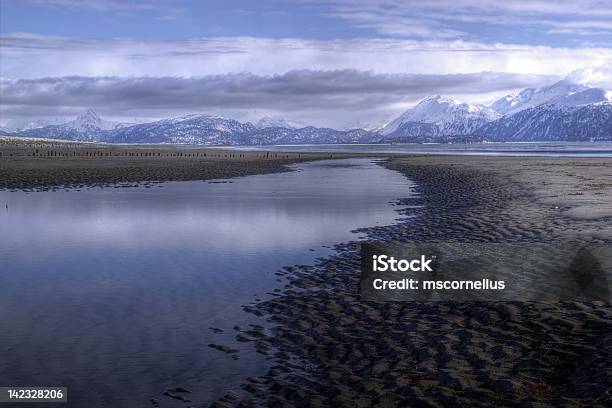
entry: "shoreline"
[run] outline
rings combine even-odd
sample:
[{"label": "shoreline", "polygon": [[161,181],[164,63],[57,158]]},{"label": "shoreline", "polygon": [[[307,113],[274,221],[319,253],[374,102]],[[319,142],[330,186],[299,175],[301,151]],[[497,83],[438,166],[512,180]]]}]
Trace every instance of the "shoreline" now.
[{"label": "shoreline", "polygon": [[117,183],[133,183],[222,179],[250,175],[289,171],[287,165],[301,162],[334,158],[365,157],[358,154],[314,153],[289,153],[258,151],[241,151],[193,146],[174,146],[156,145],[144,146],[106,145],[90,143],[35,140],[0,140],[0,189],[15,190],[44,190],[70,187],[101,186]]},{"label": "shoreline", "polygon": [[[256,343],[256,349],[274,360],[276,366],[260,377],[249,378],[243,386],[245,404],[297,406],[307,399],[314,406],[367,406],[377,404],[396,406],[491,406],[605,406],[611,402],[608,388],[609,351],[612,310],[609,305],[597,302],[567,302],[548,304],[534,302],[406,303],[374,303],[360,300],[358,290],[360,264],[359,241],[335,245],[335,254],[310,266],[294,265],[277,272],[288,280],[286,287],[277,297],[244,309],[268,318],[276,327],[271,335],[260,333],[238,333]],[[604,159],[512,159],[488,158],[408,157],[389,159],[384,166],[402,173],[417,183],[418,198],[401,200],[409,206],[420,205],[415,218],[389,226],[363,229],[369,240],[460,240],[464,242],[535,241],[546,239],[575,239],[612,243],[607,203],[612,195],[611,161]],[[599,207],[598,217],[587,219],[574,216],[577,207],[583,213]],[[240,394],[232,392],[218,402],[218,406],[234,405]],[[566,187],[575,180],[581,181],[582,196],[574,195]],[[551,180],[551,168],[559,178],[554,185],[539,185],[544,180]]]},{"label": "shoreline", "polygon": [[[249,404],[297,406],[309,399],[313,406],[403,405],[516,406],[605,405],[611,401],[606,391],[609,350],[612,312],[609,306],[595,302],[567,302],[560,304],[520,303],[395,303],[377,304],[360,300],[357,292],[360,268],[359,241],[335,245],[335,254],[312,265],[290,265],[277,272],[287,285],[271,299],[242,308],[270,320],[275,327],[272,333],[256,330],[236,331],[236,341],[254,343],[255,349],[273,360],[273,367],[261,377],[246,379],[242,391],[232,392],[217,402],[218,406]],[[465,242],[536,241],[547,239],[573,239],[612,243],[612,160],[604,158],[555,158],[394,155],[362,154],[297,153],[263,152],[181,147],[95,147],[90,144],[49,144],[37,149],[61,152],[64,156],[29,156],[37,147],[30,145],[11,149],[13,155],[0,157],[0,189],[55,189],[61,186],[102,185],[118,182],[133,182],[217,179],[290,170],[285,166],[303,161],[355,157],[388,158],[381,165],[399,172],[416,183],[419,197],[399,200],[411,208],[405,213],[416,216],[389,226],[362,229],[368,240],[460,240]]]}]

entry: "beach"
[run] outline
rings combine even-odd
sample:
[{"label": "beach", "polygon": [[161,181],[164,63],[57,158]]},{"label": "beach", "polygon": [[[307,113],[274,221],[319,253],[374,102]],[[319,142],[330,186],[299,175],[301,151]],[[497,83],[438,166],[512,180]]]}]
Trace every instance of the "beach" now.
[{"label": "beach", "polygon": [[[358,291],[360,263],[358,242],[336,246],[336,255],[310,266],[291,266],[278,273],[288,279],[284,293],[248,309],[267,316],[278,326],[271,336],[256,330],[238,333],[240,339],[252,339],[260,351],[273,357],[277,365],[264,376],[250,379],[244,387],[258,403],[274,406],[301,406],[305,400],[312,406],[608,406],[610,402],[610,354],[612,314],[609,304],[578,301],[546,304],[535,302],[399,303],[377,303],[361,301]],[[612,160],[606,159],[527,158],[414,156],[389,160],[384,166],[401,172],[417,183],[420,197],[408,200],[408,204],[421,206],[414,218],[400,224],[366,230],[371,240],[459,240],[463,242],[498,242],[566,239],[593,242],[609,243],[612,238],[610,216]],[[218,404],[225,407],[235,402],[241,394],[231,394]]]},{"label": "beach", "polygon": [[612,0],[432,1],[364,0],[334,1],[0,0],[0,405],[62,405],[66,408],[325,408],[555,408],[612,407]]},{"label": "beach", "polygon": [[[603,302],[571,301],[557,303],[521,302],[433,302],[429,303],[401,302],[375,303],[361,300],[358,289],[360,272],[360,241],[337,243],[332,254],[307,265],[288,265],[276,273],[285,285],[270,296],[244,306],[244,311],[266,318],[273,328],[235,326],[235,343],[218,344],[210,353],[221,353],[247,343],[272,362],[272,367],[260,376],[245,378],[242,386],[214,403],[218,406],[492,406],[610,406],[612,308]],[[415,182],[417,197],[396,197],[410,209],[402,210],[407,217],[392,225],[368,228],[361,231],[370,241],[392,241],[533,242],[558,240],[609,244],[612,240],[612,160],[604,158],[482,157],[469,156],[375,155],[385,160],[379,164]],[[353,157],[345,154],[272,153],[164,146],[128,147],[31,141],[5,143],[0,149],[0,187],[7,189],[49,189],[88,185],[218,179],[288,170],[287,165],[298,161]],[[167,395],[150,402],[155,406],[164,406],[177,399]]]},{"label": "beach", "polygon": [[333,158],[351,157],[345,154],[312,153],[246,152],[215,148],[191,146],[151,145],[115,145],[92,143],[57,141],[0,137],[0,188],[9,189],[49,189],[67,186],[102,185],[116,183],[138,183],[158,181],[178,181],[219,179],[283,171],[287,170],[286,165],[306,161]]}]

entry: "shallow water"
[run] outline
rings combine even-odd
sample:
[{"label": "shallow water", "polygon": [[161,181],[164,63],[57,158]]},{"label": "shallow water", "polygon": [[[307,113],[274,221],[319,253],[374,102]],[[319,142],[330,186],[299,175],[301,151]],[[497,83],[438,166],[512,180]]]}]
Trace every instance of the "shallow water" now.
[{"label": "shallow water", "polygon": [[[399,216],[393,201],[411,195],[411,183],[399,174],[376,165],[370,158],[322,161],[297,165],[294,172],[236,178],[227,183],[173,182],[128,188],[97,188],[38,192],[0,192],[0,378],[3,386],[68,386],[69,406],[102,407],[147,406],[149,398],[158,398],[164,407],[184,404],[160,395],[167,388],[181,386],[193,391],[188,398],[199,403],[220,397],[228,390],[237,389],[246,376],[264,374],[269,364],[263,355],[254,352],[252,343],[235,342],[233,325],[266,324],[264,320],[243,311],[241,307],[283,285],[274,273],[283,266],[308,263],[331,252],[322,246],[359,238],[356,228],[392,224]],[[237,361],[229,354],[207,347],[211,343],[226,345],[240,350]],[[214,333],[209,327],[222,328],[222,333]]]},{"label": "shallow water", "polygon": [[351,145],[294,145],[272,146],[250,146],[234,147],[235,149],[295,152],[333,152],[356,153],[392,153],[466,155],[489,156],[552,157],[612,157],[612,142],[523,142],[521,143],[485,143],[463,144],[373,144]]}]

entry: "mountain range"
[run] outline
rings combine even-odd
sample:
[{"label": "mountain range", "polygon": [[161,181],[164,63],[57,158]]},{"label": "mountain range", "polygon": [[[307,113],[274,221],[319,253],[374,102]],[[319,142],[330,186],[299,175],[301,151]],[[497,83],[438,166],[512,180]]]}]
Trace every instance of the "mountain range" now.
[{"label": "mountain range", "polygon": [[428,97],[381,128],[339,130],[309,126],[295,127],[280,117],[264,117],[252,123],[208,115],[190,115],[144,123],[121,123],[102,120],[93,110],[88,110],[71,122],[14,131],[4,130],[4,134],[20,136],[116,143],[168,143],[222,145],[318,144],[329,143],[413,143],[436,142],[440,143],[498,141],[571,141],[612,140],[612,106],[611,93],[602,89],[574,82],[569,76],[557,83],[537,89],[530,88],[502,97],[488,106],[468,103],[437,95]]}]

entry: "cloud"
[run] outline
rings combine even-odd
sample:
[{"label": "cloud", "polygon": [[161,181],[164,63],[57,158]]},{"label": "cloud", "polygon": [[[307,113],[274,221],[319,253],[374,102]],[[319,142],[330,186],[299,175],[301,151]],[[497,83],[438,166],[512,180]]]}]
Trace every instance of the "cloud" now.
[{"label": "cloud", "polygon": [[371,113],[386,114],[431,94],[460,95],[482,95],[549,83],[553,78],[542,76],[486,72],[469,74],[432,75],[416,74],[381,74],[352,70],[319,71],[311,70],[295,70],[280,74],[263,76],[245,73],[207,76],[195,78],[163,77],[77,77],[0,80],[0,112],[7,116],[49,116],[66,115],[90,107],[112,116],[170,116],[175,112],[238,113],[256,109],[300,120],[314,120],[316,124],[338,126],[345,122]]},{"label": "cloud", "polygon": [[[511,1],[485,0],[424,0],[285,0],[274,3],[275,8],[264,13],[287,13],[287,9],[309,16],[335,18],[353,27],[365,28],[386,36],[432,39],[467,39],[482,38],[498,28],[513,28],[518,32],[523,32],[527,29],[539,31],[540,35],[553,34],[571,34],[583,36],[612,36],[612,3],[605,0],[515,0]],[[120,15],[135,15],[139,13],[153,13],[159,18],[173,18],[188,19],[198,13],[198,7],[194,7],[194,2],[163,0],[22,0],[32,6],[59,9],[81,10]],[[255,13],[261,12],[262,3],[241,4],[238,12]],[[214,10],[221,5],[212,4],[205,7]]]},{"label": "cloud", "polygon": [[46,36],[25,33],[12,33],[0,37],[0,76],[6,79],[75,76],[175,76],[189,77],[247,72],[259,75],[268,75],[301,69],[318,70],[334,70],[351,69],[381,73],[422,73],[445,74],[473,73],[485,71],[549,75],[563,75],[575,69],[612,63],[612,49],[603,47],[557,48],[552,47],[458,41],[426,41],[403,39],[310,40],[289,38],[225,37],[214,37],[173,40],[97,39]]},{"label": "cloud", "polygon": [[[173,20],[181,22],[188,21],[192,21],[189,12],[186,8],[180,6],[179,2],[168,0],[132,0],[128,1],[122,0],[19,0],[35,9],[40,9],[44,13],[48,9],[92,12],[100,14],[108,14],[118,18],[127,17],[141,16],[148,19],[153,18],[156,20]],[[0,0],[8,2],[9,0]]]},{"label": "cloud", "polygon": [[511,1],[477,0],[440,0],[418,1],[392,0],[360,0],[324,1],[312,0],[303,3],[318,6],[320,12],[330,17],[341,19],[355,27],[372,29],[380,34],[399,37],[438,39],[455,38],[480,38],[484,31],[482,25],[486,25],[489,31],[493,28],[512,28],[518,32],[523,32],[527,29],[538,31],[542,33],[612,36],[612,2],[597,0],[567,0],[549,1],[515,0]]},{"label": "cloud", "polygon": [[607,90],[612,90],[612,64],[593,67],[578,69],[571,72],[568,76],[571,79],[576,82],[582,83],[586,83],[590,85],[603,88]]},{"label": "cloud", "polygon": [[59,8],[87,9],[101,12],[112,11],[159,11],[160,9],[159,5],[149,1],[133,0],[128,2],[115,0],[28,0],[28,2],[36,6]]}]

